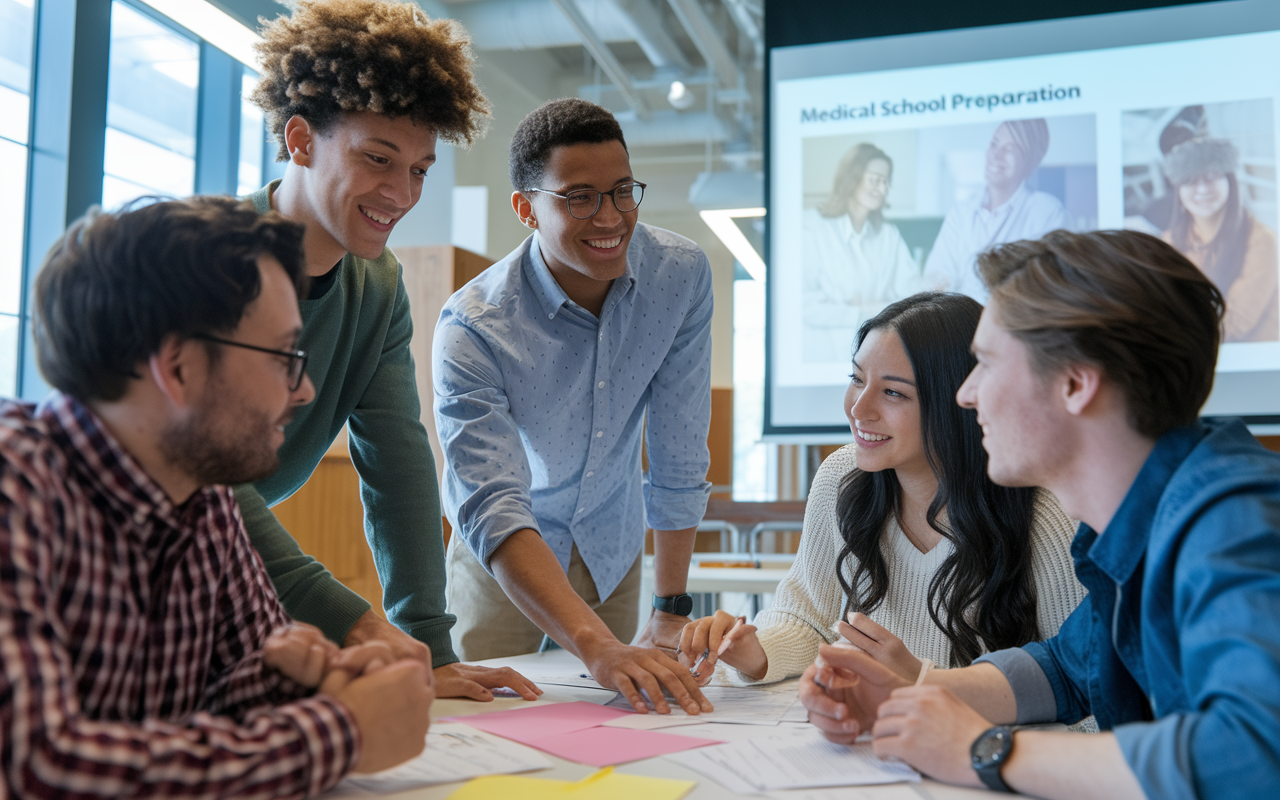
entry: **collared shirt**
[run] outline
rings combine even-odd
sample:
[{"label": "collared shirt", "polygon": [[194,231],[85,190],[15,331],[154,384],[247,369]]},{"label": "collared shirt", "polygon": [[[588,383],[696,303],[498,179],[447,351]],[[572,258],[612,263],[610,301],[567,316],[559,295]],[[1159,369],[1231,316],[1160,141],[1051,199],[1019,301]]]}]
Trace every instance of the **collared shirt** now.
[{"label": "collared shirt", "polygon": [[1053,230],[1069,227],[1070,219],[1061,202],[1055,197],[1043,192],[1029,190],[1024,183],[1005,203],[994,209],[987,209],[988,190],[962,203],[957,203],[946,215],[942,227],[925,264],[924,281],[928,288],[959,292],[970,296],[985,304],[989,295],[976,268],[977,255],[994,245],[1021,240],[1038,239]]},{"label": "collared shirt", "polygon": [[1165,799],[1274,797],[1280,788],[1280,455],[1265,451],[1237,420],[1174,430],[1161,438],[1102,535],[1082,524],[1072,547],[1077,576],[1090,593],[1054,639],[984,656],[1003,671],[1013,687],[1020,722],[1075,721],[1092,712],[1102,730],[1113,730],[1123,755],[1148,797]]},{"label": "collared shirt", "polygon": [[0,404],[0,755],[7,795],[99,797],[294,797],[314,794],[336,783],[358,759],[358,731],[349,711],[332,697],[313,696],[262,663],[261,648],[269,633],[289,622],[242,527],[231,492],[225,487],[205,488],[177,507],[85,406],[56,392],[38,408],[7,401]]},{"label": "collared shirt", "polygon": [[805,360],[812,362],[848,361],[858,327],[890,303],[914,293],[921,288],[921,269],[913,259],[897,227],[889,222],[882,222],[878,229],[868,218],[858,232],[847,214],[829,218],[812,209],[805,212],[803,220],[804,240],[803,273],[804,277],[803,344]]},{"label": "collared shirt", "polygon": [[[603,599],[613,593],[643,546],[645,523],[657,530],[681,530],[700,523],[711,487],[705,478],[709,467],[711,274],[705,254],[691,240],[639,223],[628,246],[626,274],[613,281],[598,318],[569,299],[540,256],[538,233],[453,295],[442,310],[433,341],[435,415],[445,463],[442,503],[458,534],[488,570],[491,555],[508,536],[524,527],[537,530],[566,570],[575,543]],[[650,469],[641,477],[642,435]]]}]

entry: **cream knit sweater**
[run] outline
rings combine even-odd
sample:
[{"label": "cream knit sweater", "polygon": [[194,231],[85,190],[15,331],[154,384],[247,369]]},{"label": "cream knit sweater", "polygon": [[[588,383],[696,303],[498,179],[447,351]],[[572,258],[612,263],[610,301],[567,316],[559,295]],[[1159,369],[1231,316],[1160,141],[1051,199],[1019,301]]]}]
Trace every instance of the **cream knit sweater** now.
[{"label": "cream knit sweater", "polygon": [[[834,573],[843,542],[835,512],[841,480],[856,467],[856,445],[847,445],[826,459],[819,469],[810,490],[797,558],[786,578],[779,584],[773,605],[756,617],[759,639],[768,659],[768,670],[761,682],[776,681],[801,674],[814,660],[820,644],[837,638],[830,628],[843,616],[846,598]],[[889,593],[870,618],[902,639],[914,656],[932,659],[939,667],[951,667],[951,646],[945,634],[934,624],[928,610],[928,588],[934,574],[954,548],[945,538],[928,553],[920,553],[902,532],[895,520],[886,525],[882,547],[889,572]],[[1037,497],[1031,534],[1039,629],[1046,638],[1054,634],[1087,593],[1075,577],[1070,549],[1075,527],[1051,493],[1042,490]],[[735,669],[726,669],[726,678],[739,685],[753,683]],[[846,580],[852,576],[845,566]]]}]

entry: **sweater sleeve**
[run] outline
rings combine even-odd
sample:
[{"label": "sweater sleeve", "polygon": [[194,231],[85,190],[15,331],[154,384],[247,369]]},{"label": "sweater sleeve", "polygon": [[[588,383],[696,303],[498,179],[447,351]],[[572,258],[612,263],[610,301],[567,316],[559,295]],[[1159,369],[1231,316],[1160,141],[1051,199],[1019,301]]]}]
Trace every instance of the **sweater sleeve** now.
[{"label": "sweater sleeve", "polygon": [[[843,543],[836,521],[836,505],[841,481],[856,465],[854,447],[850,445],[831,455],[821,464],[810,489],[798,553],[789,573],[779,585],[772,605],[757,617],[758,637],[768,659],[767,673],[759,682],[772,682],[799,675],[813,662],[822,643],[834,641],[836,635],[829,629],[844,613],[845,596],[836,577],[837,561]],[[727,669],[729,680],[739,684],[751,683],[750,679],[733,669]]]},{"label": "sweater sleeve", "polygon": [[459,661],[452,648],[450,632],[456,618],[446,612],[444,551],[439,490],[435,464],[427,433],[420,420],[420,406],[410,345],[413,331],[407,294],[398,269],[392,317],[376,370],[349,420],[351,458],[361,480],[361,495],[365,511],[365,528],[383,591],[383,603],[389,621],[431,648],[433,669]]},{"label": "sweater sleeve", "polygon": [[1042,488],[1037,494],[1031,532],[1033,568],[1037,594],[1037,621],[1041,639],[1047,639],[1056,635],[1064,622],[1086,596],[1086,590],[1076,577],[1071,551],[1076,526],[1060,505],[1055,496]]},{"label": "sweater sleeve", "polygon": [[280,523],[257,490],[250,483],[235,487],[235,497],[250,540],[262,559],[282,604],[292,618],[319,627],[329,639],[341,645],[355,622],[372,607],[368,602],[341,583],[316,559],[302,551],[293,537]]}]

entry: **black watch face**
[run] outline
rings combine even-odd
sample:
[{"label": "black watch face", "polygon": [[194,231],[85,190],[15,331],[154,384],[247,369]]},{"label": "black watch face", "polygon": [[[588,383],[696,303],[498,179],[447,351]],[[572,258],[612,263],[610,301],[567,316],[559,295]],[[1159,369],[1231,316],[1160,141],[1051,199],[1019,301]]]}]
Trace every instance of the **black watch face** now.
[{"label": "black watch face", "polygon": [[689,595],[685,594],[674,598],[674,608],[673,613],[679,616],[687,616],[691,613],[693,606],[693,600]]},{"label": "black watch face", "polygon": [[974,764],[989,764],[1004,753],[1006,732],[1001,730],[987,732],[974,743],[972,751],[972,756]]}]

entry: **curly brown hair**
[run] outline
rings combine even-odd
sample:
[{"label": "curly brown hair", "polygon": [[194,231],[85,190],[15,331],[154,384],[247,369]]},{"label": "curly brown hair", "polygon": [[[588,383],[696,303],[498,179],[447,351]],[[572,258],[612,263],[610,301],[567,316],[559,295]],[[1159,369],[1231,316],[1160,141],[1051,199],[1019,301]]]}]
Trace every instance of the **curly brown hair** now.
[{"label": "curly brown hair", "polygon": [[292,115],[303,116],[318,132],[324,132],[347,112],[369,111],[391,117],[407,115],[416,123],[431,127],[444,142],[470,146],[483,132],[491,111],[472,74],[474,59],[467,33],[453,20],[431,19],[413,3],[390,0],[300,0],[292,15],[263,22],[263,41],[256,46],[262,76],[250,100],[267,112],[269,131],[279,143],[278,161],[289,159],[282,132]]}]

